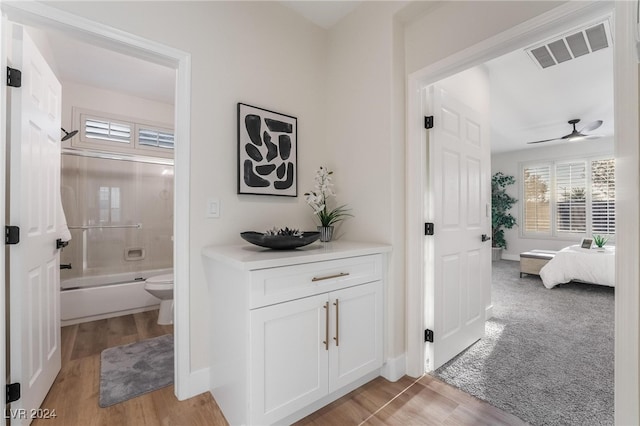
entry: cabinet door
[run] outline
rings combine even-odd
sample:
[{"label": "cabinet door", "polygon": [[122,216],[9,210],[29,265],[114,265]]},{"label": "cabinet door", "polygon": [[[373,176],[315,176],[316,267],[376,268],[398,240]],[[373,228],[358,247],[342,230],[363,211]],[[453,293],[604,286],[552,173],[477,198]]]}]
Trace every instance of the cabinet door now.
[{"label": "cabinet door", "polygon": [[329,364],[329,393],[381,367],[383,355],[383,320],[382,281],[377,281],[372,283],[357,286],[329,293],[330,308],[332,311],[330,324],[331,346]]},{"label": "cabinet door", "polygon": [[328,298],[326,294],[322,294],[253,310],[251,312],[251,370],[250,374],[251,404],[251,424],[271,424],[317,400],[328,393],[328,351],[323,342],[327,340]]}]

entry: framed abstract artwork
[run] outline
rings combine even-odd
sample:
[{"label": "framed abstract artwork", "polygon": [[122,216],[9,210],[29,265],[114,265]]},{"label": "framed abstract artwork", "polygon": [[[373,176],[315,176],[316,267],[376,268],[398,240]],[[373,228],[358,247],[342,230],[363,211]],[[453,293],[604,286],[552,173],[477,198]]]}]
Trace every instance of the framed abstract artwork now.
[{"label": "framed abstract artwork", "polygon": [[297,118],[245,104],[238,102],[238,194],[249,194],[288,196],[297,197]]}]

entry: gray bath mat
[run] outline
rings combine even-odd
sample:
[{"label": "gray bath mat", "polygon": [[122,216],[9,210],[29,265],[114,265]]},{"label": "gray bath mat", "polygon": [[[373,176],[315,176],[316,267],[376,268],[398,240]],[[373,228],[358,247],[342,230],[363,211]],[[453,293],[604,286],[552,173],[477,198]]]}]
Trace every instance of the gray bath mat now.
[{"label": "gray bath mat", "polygon": [[173,335],[166,335],[126,345],[105,349],[101,354],[100,396],[99,403],[100,407],[107,407],[167,386],[173,384],[174,368],[174,340]]}]

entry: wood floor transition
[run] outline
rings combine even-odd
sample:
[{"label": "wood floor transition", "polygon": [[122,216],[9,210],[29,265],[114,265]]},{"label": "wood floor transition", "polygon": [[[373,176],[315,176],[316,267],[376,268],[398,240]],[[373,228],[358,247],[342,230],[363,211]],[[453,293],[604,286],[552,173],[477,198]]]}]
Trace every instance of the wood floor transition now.
[{"label": "wood floor transition", "polygon": [[[103,349],[133,342],[173,332],[173,326],[157,326],[157,310],[70,326],[62,327],[62,368],[41,408],[55,411],[57,417],[50,419],[35,419],[33,426],[100,426],[105,425],[157,426],[222,426],[228,424],[216,403],[208,392],[184,401],[178,401],[174,395],[174,387],[170,386],[107,408],[100,408],[98,404],[99,392],[100,354]],[[396,382],[391,382],[379,377],[296,423],[300,425],[482,425],[525,425],[521,420],[440,381],[428,375],[416,380],[405,376]]]}]

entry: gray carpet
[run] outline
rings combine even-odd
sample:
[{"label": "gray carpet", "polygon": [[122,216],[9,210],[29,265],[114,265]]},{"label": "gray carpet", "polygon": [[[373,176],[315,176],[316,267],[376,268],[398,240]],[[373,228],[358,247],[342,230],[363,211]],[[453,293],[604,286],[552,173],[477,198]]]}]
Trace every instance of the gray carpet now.
[{"label": "gray carpet", "polygon": [[174,340],[172,335],[166,335],[126,345],[105,349],[101,354],[100,398],[99,405],[104,408],[161,388],[172,384],[174,374]]},{"label": "gray carpet", "polygon": [[493,262],[493,277],[492,292],[494,304],[494,317],[486,323],[486,337],[434,372],[433,375],[534,425],[612,425],[614,421],[614,288],[576,283],[563,284],[551,289],[546,289],[538,276],[519,277],[519,262],[503,261]]}]

